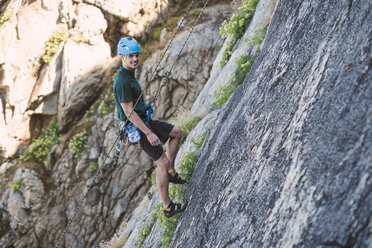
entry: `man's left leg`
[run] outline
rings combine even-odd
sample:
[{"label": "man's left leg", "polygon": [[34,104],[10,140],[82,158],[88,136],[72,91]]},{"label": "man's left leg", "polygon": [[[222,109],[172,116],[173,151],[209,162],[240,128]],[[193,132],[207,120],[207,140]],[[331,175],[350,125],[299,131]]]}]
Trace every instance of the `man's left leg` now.
[{"label": "man's left leg", "polygon": [[175,162],[176,154],[177,156],[178,148],[179,144],[182,137],[182,131],[178,126],[174,126],[172,130],[169,135],[169,141],[167,151],[167,156],[169,160],[169,165],[168,172],[174,172],[175,170],[174,166]]}]

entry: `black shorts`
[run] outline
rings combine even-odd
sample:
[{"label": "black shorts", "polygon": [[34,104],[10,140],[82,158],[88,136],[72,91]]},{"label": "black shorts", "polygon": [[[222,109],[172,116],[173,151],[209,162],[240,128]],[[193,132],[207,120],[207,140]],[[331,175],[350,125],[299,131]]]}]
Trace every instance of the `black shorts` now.
[{"label": "black shorts", "polygon": [[[148,126],[151,131],[158,136],[158,137],[163,144],[168,140],[170,132],[171,132],[174,126],[174,125],[158,120],[152,120],[152,118],[149,122]],[[146,135],[145,134],[141,132],[140,147],[155,161],[157,160],[163,155],[164,151],[162,145],[152,146],[147,139]]]}]

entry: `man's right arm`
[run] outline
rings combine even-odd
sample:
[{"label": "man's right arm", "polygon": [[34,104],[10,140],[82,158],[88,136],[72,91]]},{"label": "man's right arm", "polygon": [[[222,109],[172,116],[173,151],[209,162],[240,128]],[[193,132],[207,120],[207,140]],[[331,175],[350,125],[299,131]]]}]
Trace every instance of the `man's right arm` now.
[{"label": "man's right arm", "polygon": [[120,103],[123,109],[125,114],[134,125],[138,127],[141,131],[141,132],[145,134],[148,140],[152,146],[160,145],[162,143],[161,142],[157,136],[148,128],[136,112],[134,111],[133,106],[133,102],[124,102]]}]

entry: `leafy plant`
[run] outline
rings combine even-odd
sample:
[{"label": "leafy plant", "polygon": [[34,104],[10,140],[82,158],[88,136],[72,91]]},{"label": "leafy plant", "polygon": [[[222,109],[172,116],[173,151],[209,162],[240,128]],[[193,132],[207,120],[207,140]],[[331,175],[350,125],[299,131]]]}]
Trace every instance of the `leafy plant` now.
[{"label": "leafy plant", "polygon": [[151,231],[152,228],[157,219],[158,214],[158,210],[156,209],[149,214],[149,220],[145,222],[141,229],[140,233],[137,236],[137,238],[138,242],[136,246],[137,248],[141,248],[144,240]]},{"label": "leafy plant", "polygon": [[35,140],[34,141],[28,149],[26,149],[22,156],[22,159],[27,162],[35,162],[43,164],[46,160],[49,152],[51,148],[55,143],[59,141],[59,137],[60,137],[57,133],[58,124],[56,119],[54,119],[50,124],[48,128],[45,132],[42,133],[41,137]]},{"label": "leafy plant", "polygon": [[6,22],[10,20],[11,14],[12,13],[5,13],[2,15],[0,15],[0,26],[1,26]]},{"label": "leafy plant", "polygon": [[230,97],[236,89],[238,87],[234,84],[227,84],[229,85],[221,86],[218,90],[214,91],[214,96],[215,100],[213,102],[213,106],[214,104],[215,108],[221,108],[223,105]]},{"label": "leafy plant", "polygon": [[23,179],[21,178],[16,181],[17,182],[12,183],[12,187],[11,185],[13,191],[20,190],[21,188]]},{"label": "leafy plant", "polygon": [[101,106],[101,111],[102,115],[105,115],[114,111],[115,107],[115,102],[114,93],[112,93],[108,95],[107,94],[105,98],[104,96],[103,102]]},{"label": "leafy plant", "polygon": [[158,218],[159,222],[159,226],[163,229],[163,231],[161,235],[162,241],[162,247],[167,248],[168,248],[172,239],[174,231],[175,231],[179,217],[179,214],[175,215],[174,216],[170,218],[166,218],[163,213],[162,208],[162,204],[158,204],[156,208],[158,210],[157,213]]},{"label": "leafy plant", "polygon": [[95,174],[98,168],[98,163],[96,162],[92,163],[89,165],[89,171],[91,174]]},{"label": "leafy plant", "polygon": [[[221,108],[223,105],[230,97],[236,89],[244,80],[247,74],[250,70],[254,62],[256,57],[246,53],[245,53],[239,58],[235,59],[235,62],[237,65],[236,73],[230,79],[230,84],[221,87],[216,91],[214,91],[214,97],[215,99],[213,103],[216,108]],[[260,50],[260,46],[265,37],[266,32],[266,28],[261,28],[255,31],[254,30],[255,34],[250,40],[246,39],[245,40],[249,45],[253,45],[257,46],[257,50],[256,54],[258,54]]]},{"label": "leafy plant", "polygon": [[186,118],[180,125],[180,127],[182,131],[182,135],[181,142],[180,141],[181,145],[185,140],[187,136],[191,131],[197,125],[201,119],[199,117],[189,114]]},{"label": "leafy plant", "polygon": [[46,42],[45,47],[45,53],[42,58],[45,63],[49,63],[52,59],[55,54],[58,50],[59,46],[61,42],[66,42],[67,38],[67,31],[64,29],[59,29],[54,33],[50,39]]},{"label": "leafy plant", "polygon": [[73,153],[75,158],[79,157],[87,146],[88,136],[87,132],[83,132],[79,134],[77,134],[73,137],[72,142]]},{"label": "leafy plant", "polygon": [[232,54],[232,50],[237,40],[242,37],[246,29],[247,28],[254,13],[259,0],[242,0],[243,5],[239,8],[239,12],[231,17],[229,23],[225,20],[222,24],[222,26],[220,29],[220,37],[225,38],[230,37],[230,39],[227,43],[227,46],[222,55],[222,58],[220,63],[220,67],[223,68],[228,61]]},{"label": "leafy plant", "polygon": [[249,71],[255,60],[255,57],[248,54],[244,53],[241,57],[235,60],[235,61],[237,65],[236,74],[231,77],[230,82],[238,86],[244,81],[246,75]]},{"label": "leafy plant", "polygon": [[202,137],[198,138],[193,138],[192,137],[191,142],[195,145],[196,149],[200,149],[205,140],[206,136],[206,133],[208,132],[203,132]]}]

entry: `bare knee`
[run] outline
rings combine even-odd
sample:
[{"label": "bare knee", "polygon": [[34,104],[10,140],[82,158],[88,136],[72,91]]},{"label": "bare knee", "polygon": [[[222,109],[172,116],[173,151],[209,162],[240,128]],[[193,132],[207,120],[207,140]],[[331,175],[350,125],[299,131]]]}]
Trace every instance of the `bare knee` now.
[{"label": "bare knee", "polygon": [[168,167],[170,162],[168,158],[164,152],[163,154],[159,159],[155,161],[158,169],[162,170],[165,169],[167,170]]},{"label": "bare knee", "polygon": [[179,126],[174,126],[170,134],[170,137],[175,138],[181,138],[182,136],[182,132],[181,128],[177,127]]}]

